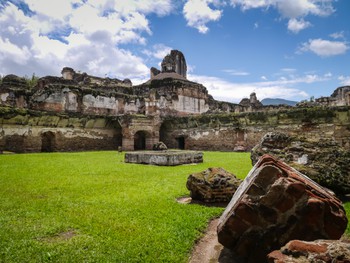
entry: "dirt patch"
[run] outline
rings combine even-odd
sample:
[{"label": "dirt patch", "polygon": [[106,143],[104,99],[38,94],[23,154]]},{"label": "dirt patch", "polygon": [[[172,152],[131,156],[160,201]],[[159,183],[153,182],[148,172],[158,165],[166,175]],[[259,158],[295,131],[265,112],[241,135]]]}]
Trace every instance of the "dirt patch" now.
[{"label": "dirt patch", "polygon": [[49,236],[39,238],[40,241],[48,243],[53,243],[64,242],[69,240],[75,236],[77,235],[76,231],[71,229],[64,232],[59,233]]},{"label": "dirt patch", "polygon": [[225,248],[218,242],[217,233],[217,226],[220,219],[215,219],[210,222],[205,234],[203,238],[201,238],[194,248],[191,256],[188,263],[218,263],[216,262],[225,263],[233,262],[233,256],[229,250]]}]

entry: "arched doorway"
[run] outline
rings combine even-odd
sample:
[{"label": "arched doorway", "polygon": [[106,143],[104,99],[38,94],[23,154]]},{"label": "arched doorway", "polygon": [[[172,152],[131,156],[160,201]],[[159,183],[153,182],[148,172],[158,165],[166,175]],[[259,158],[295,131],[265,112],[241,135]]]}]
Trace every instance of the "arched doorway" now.
[{"label": "arched doorway", "polygon": [[146,148],[146,143],[147,133],[144,131],[139,131],[135,133],[134,138],[134,150],[145,150]]},{"label": "arched doorway", "polygon": [[42,145],[41,146],[41,151],[44,152],[53,152],[55,149],[55,134],[53,132],[49,131],[47,132],[42,133],[41,138]]}]

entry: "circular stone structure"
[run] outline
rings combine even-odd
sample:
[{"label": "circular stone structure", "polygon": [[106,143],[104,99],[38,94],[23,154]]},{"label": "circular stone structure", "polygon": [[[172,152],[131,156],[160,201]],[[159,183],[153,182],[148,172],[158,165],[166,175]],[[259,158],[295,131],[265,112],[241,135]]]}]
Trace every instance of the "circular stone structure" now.
[{"label": "circular stone structure", "polygon": [[165,151],[148,151],[130,152],[126,152],[124,161],[127,163],[148,164],[154,165],[165,166],[173,166],[185,164],[199,163],[203,163],[203,153],[198,151],[193,151],[171,150],[167,150]]}]

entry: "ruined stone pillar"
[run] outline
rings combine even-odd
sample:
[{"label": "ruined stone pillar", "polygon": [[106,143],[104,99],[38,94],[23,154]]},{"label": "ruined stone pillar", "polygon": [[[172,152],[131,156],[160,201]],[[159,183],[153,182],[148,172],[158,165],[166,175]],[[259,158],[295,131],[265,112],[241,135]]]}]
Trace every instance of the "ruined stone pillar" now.
[{"label": "ruined stone pillar", "polygon": [[125,138],[123,135],[122,142],[122,150],[125,151],[133,151],[134,149],[134,138],[130,139],[131,138]]}]

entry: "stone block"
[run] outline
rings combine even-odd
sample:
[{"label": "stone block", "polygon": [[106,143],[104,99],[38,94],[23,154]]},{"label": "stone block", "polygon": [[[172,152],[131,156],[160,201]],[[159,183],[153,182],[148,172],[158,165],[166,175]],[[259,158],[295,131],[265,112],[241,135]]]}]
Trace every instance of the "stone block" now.
[{"label": "stone block", "polygon": [[220,167],[216,167],[214,168],[208,168],[207,170],[189,175],[186,185],[191,194],[191,199],[210,203],[215,202],[229,202],[241,182],[235,175],[227,171]]},{"label": "stone block", "polygon": [[279,250],[276,250],[268,254],[268,263],[292,263],[315,262],[335,262],[350,263],[350,243],[348,242],[337,240],[316,240],[311,242],[299,240],[293,240],[289,242]]},{"label": "stone block", "polygon": [[339,239],[346,229],[347,223],[347,218],[342,204],[331,191],[327,190],[293,168],[269,155],[264,155],[259,160],[239,187],[220,219],[218,227],[218,239],[221,244],[233,251],[239,262],[266,262],[268,253],[279,248],[291,240],[299,239],[308,241],[318,239]]},{"label": "stone block", "polygon": [[130,163],[147,164],[165,166],[174,166],[184,164],[199,163],[203,163],[203,153],[196,151],[179,151],[173,150],[171,151],[151,151],[129,152],[125,153],[125,162]]}]

